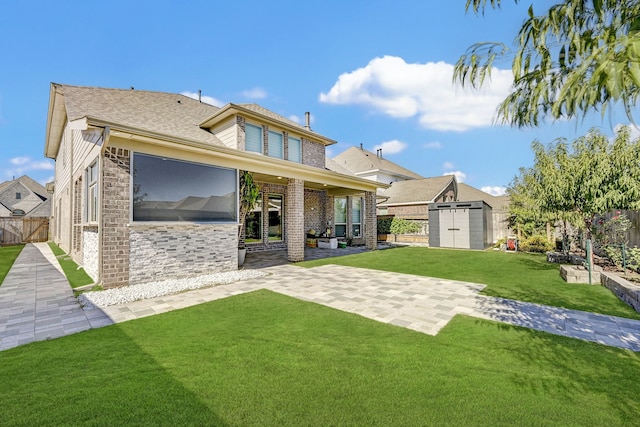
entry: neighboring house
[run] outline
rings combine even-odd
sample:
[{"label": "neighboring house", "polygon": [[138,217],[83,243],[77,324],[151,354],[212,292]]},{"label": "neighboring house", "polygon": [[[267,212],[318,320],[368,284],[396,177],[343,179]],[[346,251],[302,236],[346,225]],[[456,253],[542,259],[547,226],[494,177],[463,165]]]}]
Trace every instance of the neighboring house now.
[{"label": "neighboring house", "polygon": [[429,211],[428,203],[461,201],[466,202],[481,201],[492,207],[493,235],[494,241],[507,236],[508,232],[507,221],[509,199],[505,196],[496,197],[463,183],[458,183],[453,175],[426,178],[382,157],[381,149],[375,154],[364,149],[360,146],[350,148],[333,158],[327,160],[327,168],[334,170],[341,170],[350,172],[355,176],[363,177],[385,183],[392,183],[388,188],[379,190],[377,194],[377,215],[382,216],[392,216],[421,222],[424,234],[428,232],[427,224]]},{"label": "neighboring house", "polygon": [[[375,197],[377,188],[387,186],[370,180],[325,169],[325,147],[336,142],[311,130],[309,125],[302,126],[255,104],[228,104],[220,108],[177,94],[135,90],[124,90],[51,84],[44,155],[56,160],[52,238],[106,288],[237,269],[238,245],[245,241],[249,251],[286,249],[289,261],[303,261],[307,230],[326,230],[372,249],[376,247]],[[251,171],[261,190],[260,202],[247,218],[245,235],[238,237],[238,174],[240,170]]]},{"label": "neighboring house", "polygon": [[46,188],[26,175],[13,180],[0,183],[0,217],[16,216],[29,217],[49,217],[51,213],[51,207],[48,194]]},{"label": "neighboring house", "polygon": [[359,147],[351,147],[332,159],[333,163],[356,176],[383,183],[390,184],[395,182],[416,179],[422,179],[423,177],[405,168],[382,157],[382,151],[380,148],[376,154],[363,149],[362,145]]}]

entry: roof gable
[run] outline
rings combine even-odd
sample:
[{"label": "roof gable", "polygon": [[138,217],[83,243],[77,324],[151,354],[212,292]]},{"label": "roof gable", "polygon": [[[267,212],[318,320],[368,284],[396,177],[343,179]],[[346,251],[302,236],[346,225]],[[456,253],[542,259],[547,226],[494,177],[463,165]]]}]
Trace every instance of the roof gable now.
[{"label": "roof gable", "polygon": [[352,173],[358,175],[368,171],[377,171],[384,172],[406,179],[422,179],[422,176],[399,165],[362,148],[356,147],[351,147],[333,158],[338,165],[348,170]]},{"label": "roof gable", "polygon": [[454,175],[445,175],[443,176],[395,182],[388,188],[380,191],[378,195],[386,197],[386,200],[380,203],[379,206],[388,206],[402,204],[413,204],[428,203],[432,202],[436,199],[453,183],[454,187],[457,183]]}]

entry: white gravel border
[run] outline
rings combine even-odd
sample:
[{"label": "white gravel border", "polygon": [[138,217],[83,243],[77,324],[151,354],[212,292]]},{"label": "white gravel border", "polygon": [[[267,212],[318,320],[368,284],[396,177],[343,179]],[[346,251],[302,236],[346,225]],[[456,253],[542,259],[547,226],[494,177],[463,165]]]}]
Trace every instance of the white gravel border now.
[{"label": "white gravel border", "polygon": [[258,270],[239,270],[237,271],[225,272],[206,275],[190,278],[160,281],[128,286],[100,291],[93,291],[82,293],[77,299],[86,311],[97,307],[102,308],[114,305],[124,304],[140,300],[169,295],[191,290],[214,286],[227,284],[239,281],[257,278],[268,274]]}]

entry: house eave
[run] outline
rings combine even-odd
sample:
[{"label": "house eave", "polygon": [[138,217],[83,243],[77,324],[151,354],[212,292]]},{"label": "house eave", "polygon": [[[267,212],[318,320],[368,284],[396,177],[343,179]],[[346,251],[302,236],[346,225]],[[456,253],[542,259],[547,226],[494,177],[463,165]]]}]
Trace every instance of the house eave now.
[{"label": "house eave", "polygon": [[64,102],[64,96],[62,92],[58,91],[59,85],[51,82],[49,105],[46,129],[45,138],[45,146],[44,153],[45,157],[53,159],[57,156],[67,118],[66,110]]},{"label": "house eave", "polygon": [[217,123],[237,114],[244,116],[263,122],[274,125],[307,137],[315,141],[320,142],[326,146],[332,145],[338,142],[310,130],[304,128],[291,126],[291,125],[274,119],[268,116],[233,103],[229,103],[218,110],[199,124],[200,127],[207,129],[212,127]]},{"label": "house eave", "polygon": [[232,163],[236,168],[269,175],[300,179],[307,181],[319,183],[328,187],[344,187],[360,191],[370,191],[375,192],[377,188],[388,188],[389,185],[324,169],[270,157],[255,153],[243,151],[227,147],[208,144],[202,142],[177,138],[171,136],[125,128],[116,124],[94,121],[90,121],[91,125],[109,127],[111,138],[141,142],[153,145],[198,152],[202,154],[213,155]]}]

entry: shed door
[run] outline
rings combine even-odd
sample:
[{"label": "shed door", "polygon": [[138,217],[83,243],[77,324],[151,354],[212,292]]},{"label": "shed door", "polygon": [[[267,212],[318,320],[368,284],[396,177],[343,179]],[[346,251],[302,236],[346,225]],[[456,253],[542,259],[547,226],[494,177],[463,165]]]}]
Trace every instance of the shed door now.
[{"label": "shed door", "polygon": [[469,213],[468,209],[447,209],[439,211],[440,227],[440,247],[459,248],[470,248],[469,223]]}]

